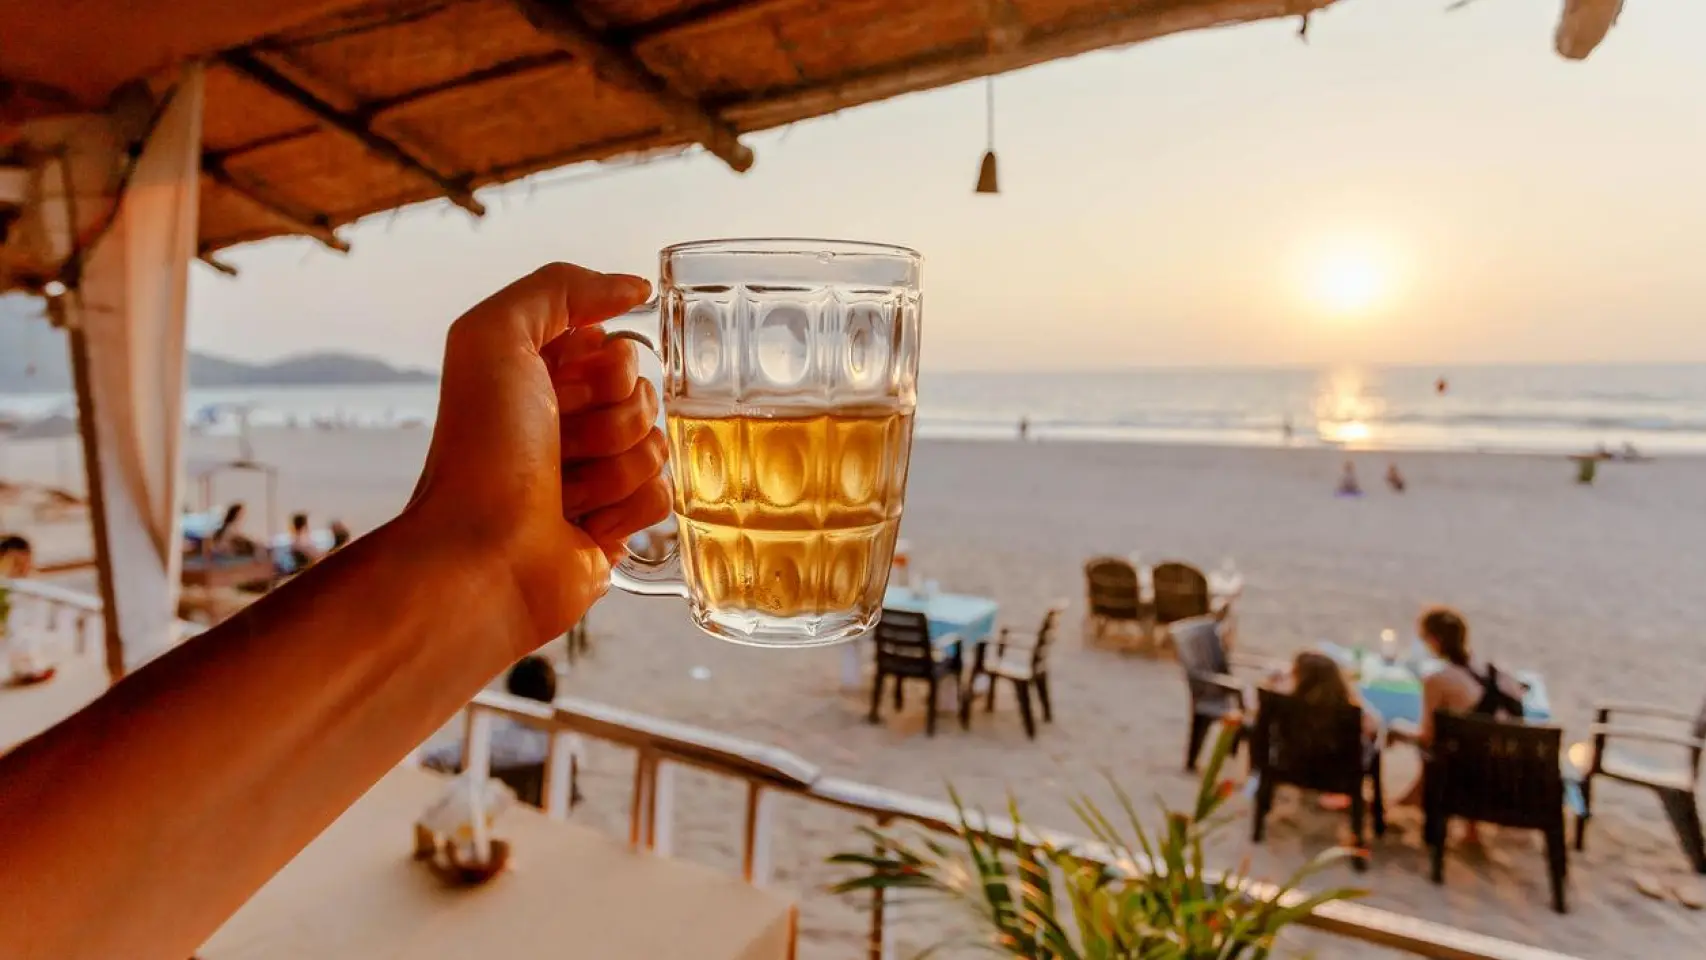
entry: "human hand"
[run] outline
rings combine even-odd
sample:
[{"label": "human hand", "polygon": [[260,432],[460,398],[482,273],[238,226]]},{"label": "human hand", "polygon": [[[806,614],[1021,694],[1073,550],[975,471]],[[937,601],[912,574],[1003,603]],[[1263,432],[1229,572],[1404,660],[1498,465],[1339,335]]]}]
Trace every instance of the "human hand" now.
[{"label": "human hand", "polygon": [[669,508],[669,491],[661,475],[667,448],[655,425],[659,401],[651,384],[640,377],[633,343],[606,339],[599,324],[645,301],[650,284],[634,276],[604,274],[557,262],[518,280],[468,311],[454,323],[447,339],[438,416],[424,470],[407,512],[434,537],[468,553],[468,563],[497,567],[523,607],[528,635],[515,638],[517,657],[566,629],[608,588],[610,561],[620,557],[628,536],[663,519]]}]

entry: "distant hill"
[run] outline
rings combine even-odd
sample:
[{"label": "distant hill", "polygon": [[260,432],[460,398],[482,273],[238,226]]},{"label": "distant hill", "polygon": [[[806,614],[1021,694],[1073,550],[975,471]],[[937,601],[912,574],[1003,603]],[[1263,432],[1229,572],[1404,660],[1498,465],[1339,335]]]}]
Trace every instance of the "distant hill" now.
[{"label": "distant hill", "polygon": [[[367,384],[435,382],[438,374],[426,370],[396,367],[376,358],[337,352],[320,352],[295,356],[268,363],[250,363],[191,351],[188,360],[188,377],[191,387],[218,387]],[[0,393],[65,392],[71,390],[69,362],[63,334],[46,326],[39,317],[40,304],[22,297],[0,297]]]}]

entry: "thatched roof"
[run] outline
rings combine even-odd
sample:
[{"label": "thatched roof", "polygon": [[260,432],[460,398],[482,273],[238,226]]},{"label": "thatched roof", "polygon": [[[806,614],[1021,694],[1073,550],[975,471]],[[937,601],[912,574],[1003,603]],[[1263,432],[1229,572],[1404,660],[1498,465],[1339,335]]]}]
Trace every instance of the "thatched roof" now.
[{"label": "thatched roof", "polygon": [[[333,228],[417,200],[446,198],[477,215],[483,209],[473,190],[572,163],[698,143],[739,171],[754,161],[739,135],[918,90],[1183,31],[1314,12],[1336,0],[301,0],[293,4],[250,0],[0,0],[0,134],[9,120],[99,106],[129,81],[144,78],[160,90],[177,62],[208,57],[200,241],[202,252],[280,234],[306,234],[341,248]],[[1612,0],[1569,0],[1594,7]]]}]

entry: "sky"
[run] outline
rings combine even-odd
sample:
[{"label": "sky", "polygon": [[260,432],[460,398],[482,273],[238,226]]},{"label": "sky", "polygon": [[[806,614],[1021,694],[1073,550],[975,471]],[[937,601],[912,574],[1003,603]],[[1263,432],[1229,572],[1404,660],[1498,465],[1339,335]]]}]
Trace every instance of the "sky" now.
[{"label": "sky", "polygon": [[1451,12],[1445,0],[1347,0],[1313,18],[1306,44],[1293,20],[1200,32],[1039,66],[996,79],[996,135],[1002,194],[972,194],[985,139],[983,82],[908,96],[747,138],[758,160],[745,176],[702,154],[627,168],[576,167],[480,193],[490,212],[480,223],[442,202],[370,219],[343,231],[355,248],[347,258],[292,238],[222,253],[241,273],[232,281],[198,265],[192,282],[191,341],[196,348],[252,360],[329,348],[369,353],[405,364],[437,366],[446,325],[485,294],[550,259],[653,276],[657,249],[671,242],[719,236],[821,236],[900,242],[924,252],[924,368],[978,370],[1318,364],[1706,361],[1706,55],[1706,2],[1632,0],[1604,44],[1585,62],[1563,61],[1551,48],[1559,0],[1478,0]]}]

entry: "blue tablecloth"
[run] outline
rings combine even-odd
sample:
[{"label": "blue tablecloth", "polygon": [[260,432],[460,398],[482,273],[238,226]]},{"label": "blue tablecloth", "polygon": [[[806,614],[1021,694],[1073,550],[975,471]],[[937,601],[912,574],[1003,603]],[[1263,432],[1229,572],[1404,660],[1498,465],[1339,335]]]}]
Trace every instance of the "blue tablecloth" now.
[{"label": "blue tablecloth", "polygon": [[[1422,657],[1413,664],[1402,661],[1388,663],[1371,652],[1323,642],[1322,650],[1346,667],[1356,672],[1358,690],[1364,701],[1388,720],[1401,719],[1413,724],[1420,724],[1422,705],[1421,677],[1441,668],[1438,661]],[[1513,670],[1508,674],[1528,687],[1524,702],[1524,719],[1545,721],[1551,719],[1548,696],[1543,678],[1535,671]]]},{"label": "blue tablecloth", "polygon": [[915,593],[904,586],[890,585],[885,593],[884,608],[923,613],[928,619],[932,639],[954,634],[970,646],[987,637],[994,631],[998,608],[996,601],[978,596],[938,593],[927,598]]}]

